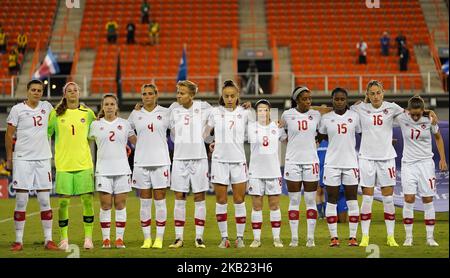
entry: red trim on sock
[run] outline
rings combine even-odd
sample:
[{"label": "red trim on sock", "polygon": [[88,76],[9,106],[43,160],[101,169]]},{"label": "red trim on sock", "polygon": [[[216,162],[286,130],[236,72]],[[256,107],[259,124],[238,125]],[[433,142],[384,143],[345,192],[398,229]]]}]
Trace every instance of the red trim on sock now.
[{"label": "red trim on sock", "polygon": [[252,229],[261,229],[262,225],[262,222],[252,222]]},{"label": "red trim on sock", "polygon": [[308,209],[306,213],[306,218],[309,219],[317,219],[317,214],[318,216],[317,210],[313,209]]},{"label": "red trim on sock", "polygon": [[125,228],[126,224],[126,222],[120,222],[116,221],[116,223],[115,223],[117,228]]},{"label": "red trim on sock", "polygon": [[361,221],[364,221],[371,220],[372,213],[371,215],[371,213],[365,214],[361,213],[360,216],[361,217]]},{"label": "red trim on sock", "polygon": [[359,216],[349,216],[349,222],[352,223],[358,223],[359,221]]},{"label": "red trim on sock", "polygon": [[48,210],[46,211],[41,211],[41,220],[52,220],[52,210]]},{"label": "red trim on sock", "polygon": [[156,226],[159,227],[164,227],[166,225],[166,221],[156,221]]},{"label": "red trim on sock", "polygon": [[384,213],[384,219],[387,220],[391,220],[391,221],[395,220],[395,214]]},{"label": "red trim on sock", "polygon": [[280,228],[281,226],[281,221],[271,221],[271,227],[274,228]]},{"label": "red trim on sock", "polygon": [[111,226],[111,222],[100,222],[101,228],[110,228]]},{"label": "red trim on sock", "polygon": [[223,213],[225,214],[216,214],[216,218],[218,222],[228,221],[227,220],[227,213]]},{"label": "red trim on sock", "polygon": [[332,224],[337,223],[338,217],[336,216],[328,216],[327,218],[326,216],[327,222],[328,224]]},{"label": "red trim on sock", "polygon": [[288,213],[289,220],[299,220],[299,211],[297,210],[289,210]]},{"label": "red trim on sock", "polygon": [[425,225],[429,225],[430,226],[435,225],[435,221],[436,223],[435,219],[426,219],[424,220],[425,224]]},{"label": "red trim on sock", "polygon": [[185,221],[177,220],[175,220],[175,226],[178,227],[184,227],[185,223]]},{"label": "red trim on sock", "polygon": [[246,217],[235,217],[236,223],[239,224],[245,224],[246,222]]},{"label": "red trim on sock", "polygon": [[412,218],[404,218],[403,220],[403,224],[413,224],[414,223],[414,219]]},{"label": "red trim on sock", "polygon": [[196,226],[205,226],[205,221],[206,220],[202,219],[195,218],[194,221]]},{"label": "red trim on sock", "polygon": [[146,221],[141,221],[141,227],[146,227],[151,225],[151,219],[150,219]]},{"label": "red trim on sock", "polygon": [[25,221],[26,217],[26,212],[24,211],[14,211],[14,220],[17,221]]}]

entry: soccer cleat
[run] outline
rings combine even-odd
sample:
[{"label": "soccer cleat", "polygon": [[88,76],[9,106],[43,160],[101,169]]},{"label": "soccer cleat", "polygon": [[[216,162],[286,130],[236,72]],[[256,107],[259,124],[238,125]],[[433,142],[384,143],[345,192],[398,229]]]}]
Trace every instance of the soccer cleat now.
[{"label": "soccer cleat", "polygon": [[428,246],[433,247],[437,247],[440,245],[432,238],[428,238],[426,243],[427,245]]},{"label": "soccer cleat", "polygon": [[387,239],[387,245],[391,247],[397,247],[399,246],[395,240],[393,236],[388,236]]},{"label": "soccer cleat", "polygon": [[175,249],[183,247],[184,243],[183,245],[183,240],[178,238],[177,238],[173,244],[169,245],[169,248]]},{"label": "soccer cleat", "polygon": [[340,243],[337,237],[333,237],[330,242],[329,246],[332,247],[339,247]]},{"label": "soccer cleat", "polygon": [[115,243],[115,247],[118,249],[122,249],[126,248],[126,247],[122,239],[121,238],[117,238],[119,239],[116,239]]},{"label": "soccer cleat", "polygon": [[18,242],[14,242],[11,246],[10,250],[13,251],[22,251],[23,249],[23,244]]},{"label": "soccer cleat", "polygon": [[310,247],[315,247],[315,243],[313,238],[308,238],[306,243],[306,247],[312,248]]},{"label": "soccer cleat", "polygon": [[163,244],[163,240],[162,239],[157,237],[154,242],[152,246],[152,248],[158,249],[162,249]]},{"label": "soccer cleat", "polygon": [[408,247],[413,246],[413,238],[411,237],[407,237],[404,242],[403,245],[404,246]]},{"label": "soccer cleat", "polygon": [[356,238],[351,237],[350,239],[349,237],[348,246],[355,247],[353,246],[358,246],[358,243]]},{"label": "soccer cleat", "polygon": [[252,248],[257,248],[261,246],[261,241],[259,240],[253,240],[253,241],[250,245],[249,247]]},{"label": "soccer cleat", "polygon": [[279,238],[275,238],[277,239],[274,239],[273,244],[275,248],[280,248],[284,247],[282,242]]},{"label": "soccer cleat", "polygon": [[298,245],[298,239],[296,238],[292,238],[290,243],[289,246],[292,247],[297,247]]},{"label": "soccer cleat", "polygon": [[244,248],[245,246],[245,245],[244,241],[242,237],[237,237],[236,241],[235,242],[235,247],[238,248]]},{"label": "soccer cleat", "polygon": [[104,241],[103,239],[102,248],[105,249],[110,249],[111,247],[111,243],[109,239],[105,239]]},{"label": "soccer cleat", "polygon": [[230,243],[228,239],[229,238],[224,237],[224,239],[223,237],[219,245],[217,246],[220,248],[228,248],[230,247]]},{"label": "soccer cleat", "polygon": [[59,243],[58,247],[60,250],[67,251],[69,248],[69,244],[68,239],[64,239]]},{"label": "soccer cleat", "polygon": [[146,239],[145,238],[143,245],[142,244],[141,249],[148,249],[152,247],[152,239],[150,238]]},{"label": "soccer cleat", "polygon": [[58,247],[53,241],[50,240],[48,241],[47,242],[44,247],[47,250],[55,251],[60,249]]},{"label": "soccer cleat", "polygon": [[361,241],[359,245],[361,247],[367,247],[369,244],[369,236],[363,235]]},{"label": "soccer cleat", "polygon": [[94,246],[91,238],[85,238],[84,245],[84,249],[89,250],[94,248]]},{"label": "soccer cleat", "polygon": [[195,247],[198,248],[206,248],[206,245],[205,245],[203,240],[201,238],[197,238],[195,241]]}]

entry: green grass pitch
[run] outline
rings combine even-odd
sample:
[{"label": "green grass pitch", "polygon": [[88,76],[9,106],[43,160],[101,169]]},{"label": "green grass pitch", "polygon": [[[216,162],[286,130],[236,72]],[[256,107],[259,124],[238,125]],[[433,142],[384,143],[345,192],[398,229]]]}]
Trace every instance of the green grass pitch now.
[{"label": "green grass pitch", "polygon": [[[296,248],[287,247],[290,241],[290,231],[287,216],[287,210],[289,201],[287,196],[282,196],[281,201],[282,218],[281,237],[286,247],[277,249],[272,246],[272,236],[269,221],[269,212],[267,208],[267,199],[265,199],[264,219],[262,231],[262,246],[254,250],[248,247],[253,238],[250,222],[251,210],[251,199],[248,195],[246,199],[247,213],[247,223],[245,233],[246,248],[238,249],[232,247],[224,250],[217,247],[220,237],[215,217],[215,196],[207,196],[207,217],[204,238],[207,249],[197,249],[194,245],[195,228],[193,222],[194,207],[193,202],[193,196],[188,196],[187,209],[187,215],[184,238],[186,243],[183,248],[175,250],[167,248],[174,239],[173,212],[174,197],[172,193],[168,193],[167,199],[168,211],[168,217],[163,249],[140,249],[143,240],[139,218],[139,199],[131,192],[127,205],[127,212],[128,216],[125,237],[126,249],[115,249],[105,250],[101,249],[101,231],[98,219],[99,202],[96,194],[95,199],[95,208],[94,249],[86,251],[81,248],[83,243],[83,232],[80,200],[76,197],[72,199],[70,210],[69,243],[80,245],[80,258],[89,258],[129,257],[152,258],[268,258],[365,258],[373,252],[361,247],[350,247],[346,246],[348,235],[348,223],[338,224],[338,230],[341,241],[341,246],[337,248],[328,248],[329,236],[326,220],[318,220],[316,231],[316,248],[305,248],[306,224],[304,203],[302,200],[300,227],[299,226],[300,245]],[[401,247],[405,237],[403,225],[401,221],[401,209],[397,208],[396,240],[401,246],[396,248],[385,246],[386,230],[383,218],[383,210],[382,203],[374,201],[370,243],[376,244],[381,258],[409,258],[414,257],[431,258],[449,258],[449,213],[436,213],[435,239],[441,245],[435,249],[425,245],[425,229],[422,212],[415,212],[414,237],[414,247]],[[72,254],[63,252],[47,251],[43,249],[43,236],[39,214],[39,205],[36,198],[30,198],[27,210],[27,218],[24,237],[24,251],[14,253],[8,250],[15,238],[14,231],[14,223],[11,219],[15,203],[14,199],[0,200],[0,257],[19,258],[42,257],[63,258]],[[228,223],[230,239],[234,240],[235,236],[234,208],[232,204],[232,198],[229,198],[229,219]],[[54,210],[53,235],[55,242],[59,242],[59,236],[57,210]],[[56,209],[58,205],[57,198],[52,198],[52,207]],[[154,239],[156,227],[153,220],[152,235]],[[113,226],[111,232],[112,238],[116,237]],[[360,226],[357,237],[360,239]],[[156,214],[153,207],[152,215]]]}]

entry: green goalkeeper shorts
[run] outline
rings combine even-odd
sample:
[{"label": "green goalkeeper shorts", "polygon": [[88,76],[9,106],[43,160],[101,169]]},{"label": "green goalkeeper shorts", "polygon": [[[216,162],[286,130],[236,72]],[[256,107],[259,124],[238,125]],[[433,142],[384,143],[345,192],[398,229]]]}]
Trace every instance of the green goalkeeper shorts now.
[{"label": "green goalkeeper shorts", "polygon": [[56,193],[64,195],[79,195],[87,193],[92,193],[94,190],[94,180],[93,169],[84,170],[67,172],[64,171],[56,172]]}]

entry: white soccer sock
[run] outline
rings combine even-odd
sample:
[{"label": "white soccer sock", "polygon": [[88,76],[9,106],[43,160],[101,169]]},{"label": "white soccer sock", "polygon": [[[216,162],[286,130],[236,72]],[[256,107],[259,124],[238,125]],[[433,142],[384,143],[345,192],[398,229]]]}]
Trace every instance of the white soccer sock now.
[{"label": "white soccer sock", "polygon": [[317,214],[316,195],[316,191],[312,191],[314,192],[304,192],[304,195],[306,206],[307,230],[307,238],[310,239],[314,239],[314,236],[317,218]]},{"label": "white soccer sock", "polygon": [[362,235],[365,236],[369,236],[369,231],[371,222],[372,210],[373,196],[365,195],[363,195],[363,198],[361,206],[361,223]]},{"label": "white soccer sock", "polygon": [[24,228],[25,224],[26,216],[26,209],[29,197],[29,193],[28,192],[24,193],[20,192],[16,192],[16,202],[14,214],[15,225],[16,237],[16,242],[22,243],[23,241]]},{"label": "white soccer sock", "polygon": [[412,238],[413,236],[413,232],[414,212],[414,207],[415,203],[410,203],[404,202],[403,210],[402,215],[403,213],[403,221],[405,230],[406,238]]},{"label": "white soccer sock", "polygon": [[384,213],[386,226],[388,236],[394,236],[395,224],[395,209],[393,200],[393,196],[383,196]]},{"label": "white soccer sock", "polygon": [[174,212],[175,230],[176,238],[179,239],[183,240],[184,229],[186,214],[186,200],[175,200]]},{"label": "white soccer sock", "polygon": [[37,197],[40,205],[41,219],[43,231],[44,233],[45,243],[52,240],[52,222],[53,216],[50,201],[50,192],[44,192],[37,192]]},{"label": "white soccer sock", "polygon": [[435,217],[435,210],[433,202],[429,202],[431,203],[422,204],[424,205],[424,216],[426,227],[427,239],[433,238],[434,237]]},{"label": "white soccer sock", "polygon": [[220,233],[221,233],[221,237],[228,237],[227,220],[227,204],[222,204],[216,203],[216,217]]},{"label": "white soccer sock", "polygon": [[272,234],[274,239],[280,239],[281,220],[281,213],[280,209],[276,209],[278,210],[270,210],[270,218],[272,230]]},{"label": "white soccer sock", "polygon": [[298,235],[299,215],[299,208],[301,200],[301,193],[299,192],[288,192],[290,202],[289,203],[289,208],[288,215],[291,232],[291,238],[294,239],[298,239]]},{"label": "white soccer sock", "polygon": [[162,239],[164,235],[166,222],[167,220],[167,214],[166,199],[161,199],[163,200],[156,200],[154,201],[155,205],[156,215],[156,237]]},{"label": "white soccer sock", "polygon": [[110,239],[110,235],[111,217],[111,209],[107,210],[104,210],[100,208],[100,211],[99,216],[103,240]]},{"label": "white soccer sock", "polygon": [[331,239],[332,238],[335,237],[338,237],[337,226],[337,206],[338,205],[327,202],[326,211],[326,216],[329,230]]},{"label": "white soccer sock", "polygon": [[144,235],[144,239],[148,239],[151,238],[151,220],[152,212],[151,214],[152,204],[152,199],[148,199],[140,198],[140,218],[143,235]]},{"label": "white soccer sock", "polygon": [[205,200],[201,201],[195,202],[195,219],[196,235],[196,239],[202,239],[203,237],[205,223],[206,217],[206,209]]},{"label": "white soccer sock", "polygon": [[127,218],[127,213],[126,208],[121,209],[123,210],[117,210],[116,208],[115,214],[116,234],[116,240],[120,238],[121,239],[123,240],[124,238],[124,234]]},{"label": "white soccer sock", "polygon": [[263,220],[262,210],[257,211],[253,209],[252,210],[251,217],[252,227],[254,238],[254,240],[261,240],[261,228]]},{"label": "white soccer sock", "polygon": [[245,229],[246,221],[246,211],[245,202],[244,202],[240,204],[234,204],[235,209],[236,229],[237,233],[237,237],[243,237]]},{"label": "white soccer sock", "polygon": [[359,216],[359,210],[358,201],[356,200],[350,200],[346,202],[348,207],[349,223],[349,237],[352,238],[356,238],[358,226]]}]

